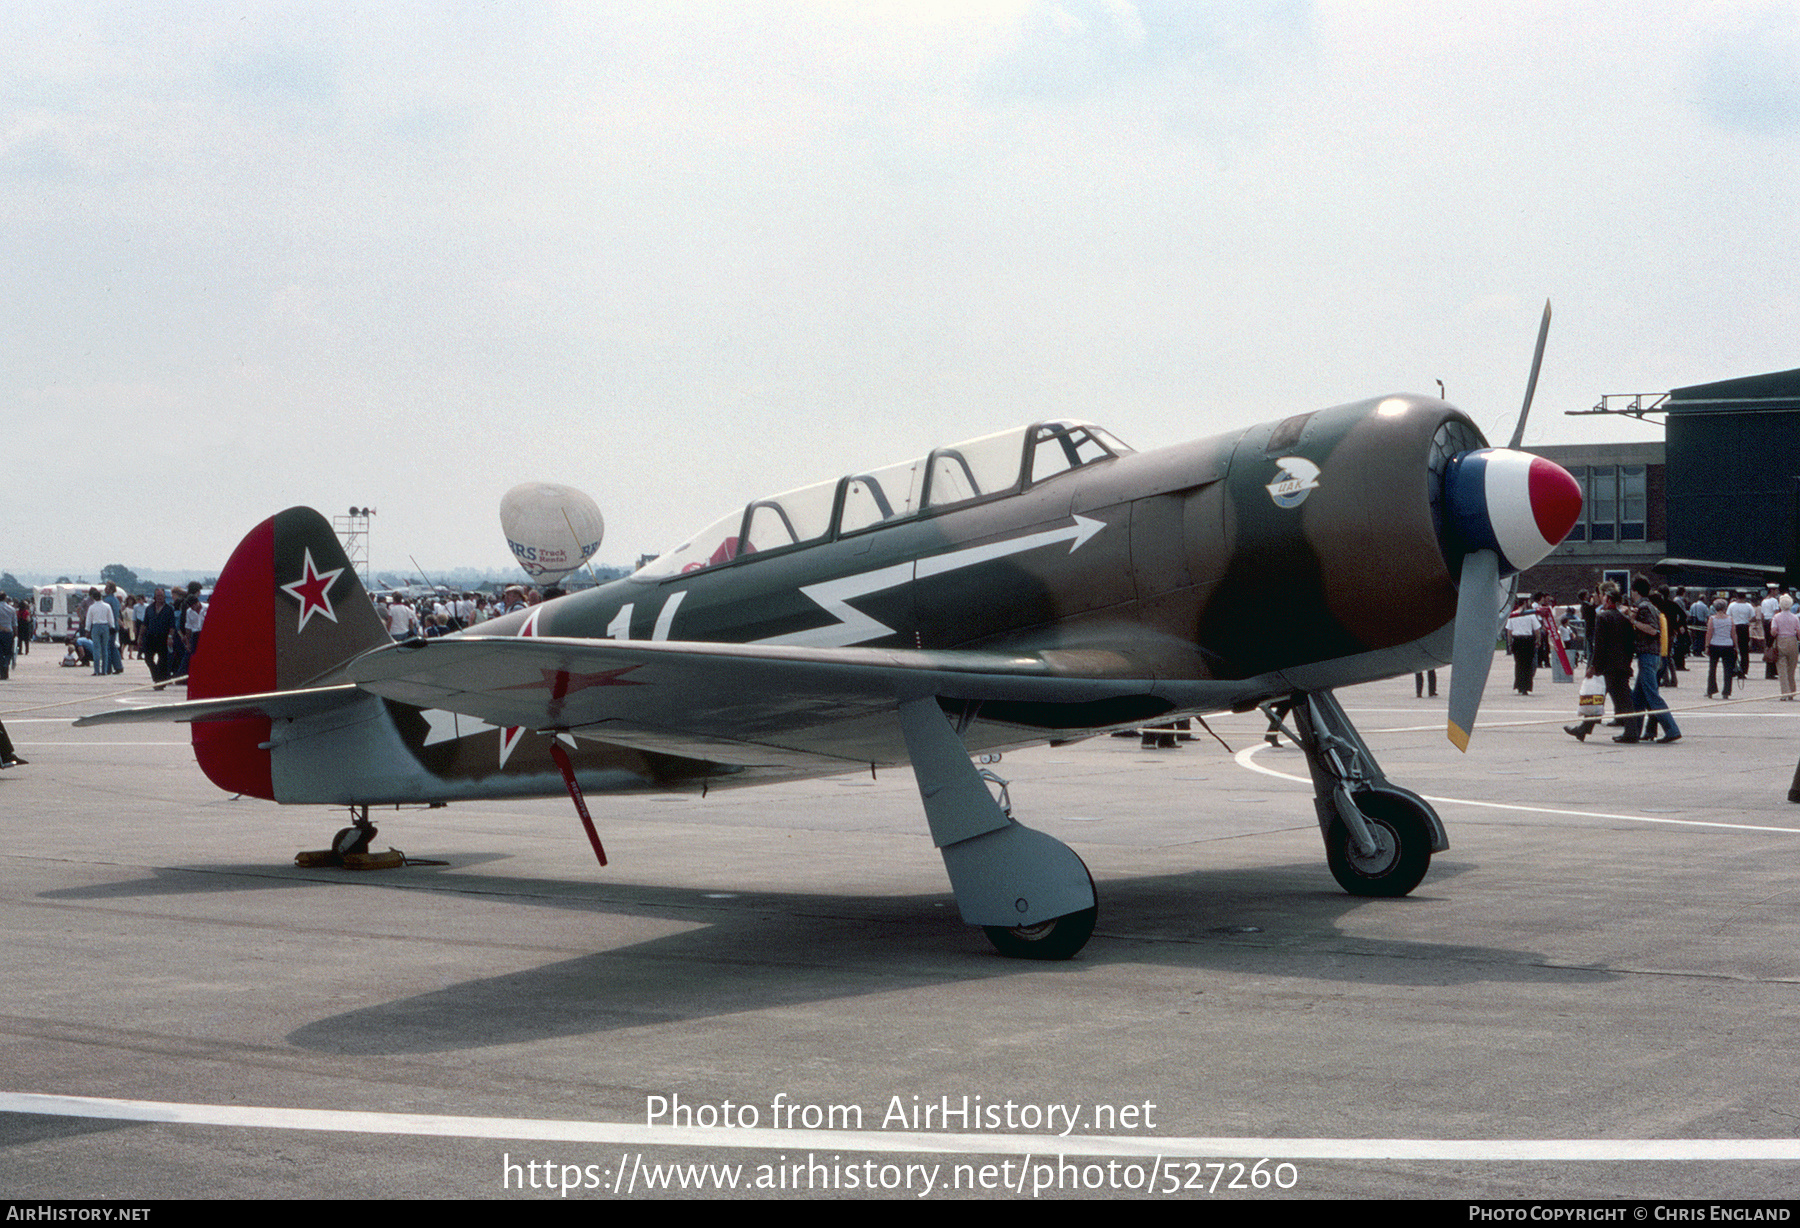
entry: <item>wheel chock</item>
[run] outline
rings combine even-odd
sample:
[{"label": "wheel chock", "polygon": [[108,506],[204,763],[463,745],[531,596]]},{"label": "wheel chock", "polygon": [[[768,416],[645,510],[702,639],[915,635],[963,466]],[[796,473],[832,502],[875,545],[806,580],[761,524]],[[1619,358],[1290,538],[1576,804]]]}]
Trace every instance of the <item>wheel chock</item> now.
[{"label": "wheel chock", "polygon": [[350,870],[381,870],[403,867],[406,863],[406,855],[400,851],[392,849],[379,853],[356,853],[340,854],[333,849],[300,852],[296,854],[295,863],[299,868],[342,868]]},{"label": "wheel chock", "polygon": [[391,848],[385,852],[377,853],[347,854],[343,856],[343,867],[349,870],[379,870],[397,868],[405,865],[406,858],[404,853]]}]

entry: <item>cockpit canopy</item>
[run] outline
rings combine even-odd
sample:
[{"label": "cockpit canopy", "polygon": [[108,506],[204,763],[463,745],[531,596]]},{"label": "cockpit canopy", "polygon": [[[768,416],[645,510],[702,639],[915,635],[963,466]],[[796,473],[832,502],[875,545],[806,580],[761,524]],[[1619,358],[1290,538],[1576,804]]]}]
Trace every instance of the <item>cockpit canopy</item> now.
[{"label": "cockpit canopy", "polygon": [[935,450],[926,457],[835,479],[756,501],[724,517],[636,572],[637,579],[658,579],[722,564],[742,556],[851,535],[945,508],[1014,494],[1070,471],[1133,451],[1101,428],[1080,422],[1057,421],[1016,428]]}]

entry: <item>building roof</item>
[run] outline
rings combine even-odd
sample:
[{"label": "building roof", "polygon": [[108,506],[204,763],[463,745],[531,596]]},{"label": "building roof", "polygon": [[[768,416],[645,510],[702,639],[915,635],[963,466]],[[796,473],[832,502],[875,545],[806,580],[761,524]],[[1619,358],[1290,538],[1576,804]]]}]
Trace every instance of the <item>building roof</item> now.
[{"label": "building roof", "polygon": [[1571,465],[1661,465],[1665,463],[1666,446],[1662,441],[1635,441],[1629,442],[1526,446],[1524,450],[1567,467]]},{"label": "building roof", "polygon": [[1672,390],[1661,408],[1669,413],[1747,413],[1800,411],[1800,368],[1683,387]]}]

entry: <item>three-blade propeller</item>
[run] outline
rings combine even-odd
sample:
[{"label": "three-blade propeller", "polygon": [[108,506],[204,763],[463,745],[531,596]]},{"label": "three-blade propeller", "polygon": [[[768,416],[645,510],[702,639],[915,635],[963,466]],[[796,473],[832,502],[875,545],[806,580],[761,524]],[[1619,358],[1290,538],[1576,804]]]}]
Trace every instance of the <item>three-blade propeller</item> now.
[{"label": "three-blade propeller", "polygon": [[1459,750],[1466,752],[1494,656],[1500,613],[1498,554],[1491,550],[1470,550],[1464,558],[1459,581],[1452,668],[1448,701],[1447,735]]},{"label": "three-blade propeller", "polygon": [[1551,305],[1546,302],[1523,404],[1508,449],[1479,449],[1454,457],[1445,473],[1449,534],[1462,551],[1448,709],[1447,737],[1465,752],[1491,667],[1506,601],[1499,584],[1503,575],[1514,575],[1542,559],[1561,542],[1579,516],[1583,504],[1579,485],[1569,473],[1550,461],[1518,450],[1536,387],[1551,317]]}]

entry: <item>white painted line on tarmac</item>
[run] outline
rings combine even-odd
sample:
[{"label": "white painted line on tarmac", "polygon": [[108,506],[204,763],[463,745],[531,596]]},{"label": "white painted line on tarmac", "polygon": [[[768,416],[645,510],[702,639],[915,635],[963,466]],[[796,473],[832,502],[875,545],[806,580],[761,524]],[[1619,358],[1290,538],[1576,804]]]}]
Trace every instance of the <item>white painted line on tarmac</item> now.
[{"label": "white painted line on tarmac", "polygon": [[[1744,824],[1713,821],[1663,818],[1644,815],[1598,812],[1425,795],[1427,802],[1561,816],[1749,831],[1774,832],[1800,835],[1800,829],[1777,826]],[[1312,786],[1311,779],[1269,768],[1254,761],[1254,755],[1270,748],[1266,742],[1250,746],[1235,754],[1234,758],[1240,766],[1267,776]]]},{"label": "white painted line on tarmac", "polygon": [[937,1153],[949,1154],[1157,1156],[1367,1160],[1562,1161],[1755,1161],[1800,1159],[1800,1138],[1732,1139],[1486,1139],[1089,1136],[1082,1135],[749,1128],[711,1128],[527,1118],[472,1117],[249,1106],[210,1105],[0,1092],[0,1112],[183,1125],[309,1130],[345,1133],[695,1147]]}]

